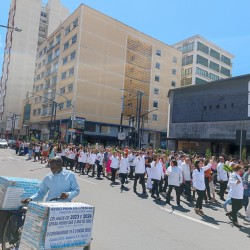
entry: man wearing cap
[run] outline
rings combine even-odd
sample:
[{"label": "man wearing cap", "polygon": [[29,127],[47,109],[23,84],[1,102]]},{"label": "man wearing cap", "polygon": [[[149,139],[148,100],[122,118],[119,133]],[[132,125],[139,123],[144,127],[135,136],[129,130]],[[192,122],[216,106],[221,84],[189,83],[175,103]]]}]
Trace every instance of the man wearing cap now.
[{"label": "man wearing cap", "polygon": [[69,202],[74,198],[79,195],[80,191],[75,175],[70,171],[66,170],[62,168],[62,159],[58,157],[55,157],[51,160],[50,165],[51,173],[47,174],[43,180],[41,184],[37,193],[26,199],[21,202],[25,204],[31,201],[43,201],[44,197],[48,194],[46,201],[50,201],[52,199],[59,198],[63,201],[65,202]]},{"label": "man wearing cap", "polygon": [[142,151],[140,151],[139,154],[140,155],[136,157],[135,162],[135,178],[133,188],[135,193],[136,193],[137,183],[138,179],[140,179],[139,183],[142,185],[143,193],[144,194],[146,195],[147,194],[146,191],[145,180],[144,176],[146,171],[145,166],[145,159],[144,155]]}]

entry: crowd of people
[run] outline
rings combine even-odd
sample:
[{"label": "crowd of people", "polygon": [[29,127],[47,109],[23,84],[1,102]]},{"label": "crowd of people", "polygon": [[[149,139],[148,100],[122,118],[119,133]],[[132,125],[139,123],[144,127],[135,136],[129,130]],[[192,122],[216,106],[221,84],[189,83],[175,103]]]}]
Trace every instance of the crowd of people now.
[{"label": "crowd of people", "polygon": [[[188,203],[195,203],[195,212],[200,215],[204,215],[203,207],[203,203],[216,202],[216,189],[218,186],[218,197],[221,201],[228,217],[236,226],[240,226],[237,219],[237,214],[243,205],[246,213],[245,219],[250,222],[250,166],[243,162],[233,158],[226,159],[225,156],[215,157],[207,157],[203,155],[188,155],[181,152],[176,152],[158,151],[151,149],[137,150],[127,147],[123,148],[113,147],[104,147],[99,145],[87,146],[78,145],[47,142],[19,142],[15,152],[18,154],[28,154],[28,160],[40,161],[49,165],[52,159],[56,156],[62,159],[63,166],[72,171],[76,172],[80,175],[87,175],[98,179],[107,178],[111,181],[111,185],[117,185],[121,184],[121,189],[126,189],[125,185],[130,181],[133,181],[133,191],[137,193],[138,180],[142,188],[142,195],[148,196],[150,194],[153,199],[160,200],[165,198],[167,204],[171,204],[171,194],[173,189],[175,190],[177,206],[181,206],[181,196],[185,197]],[[227,210],[228,204],[232,206],[231,211]],[[116,181],[120,178],[120,182]],[[226,193],[228,194],[225,200]]]}]

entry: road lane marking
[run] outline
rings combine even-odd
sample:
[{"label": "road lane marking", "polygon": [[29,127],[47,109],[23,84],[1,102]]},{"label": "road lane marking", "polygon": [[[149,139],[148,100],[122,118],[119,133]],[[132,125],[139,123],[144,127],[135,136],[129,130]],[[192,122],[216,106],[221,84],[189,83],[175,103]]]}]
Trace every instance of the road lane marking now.
[{"label": "road lane marking", "polygon": [[8,158],[14,160],[19,161],[22,160],[11,156],[8,156]]},{"label": "road lane marking", "polygon": [[80,180],[90,183],[94,185],[97,185],[97,183],[84,179],[80,177],[79,178]]},{"label": "road lane marking", "polygon": [[171,209],[164,208],[160,208],[163,210],[176,215],[192,221],[199,223],[217,230],[220,229],[219,227],[203,221],[190,217],[175,211]]}]

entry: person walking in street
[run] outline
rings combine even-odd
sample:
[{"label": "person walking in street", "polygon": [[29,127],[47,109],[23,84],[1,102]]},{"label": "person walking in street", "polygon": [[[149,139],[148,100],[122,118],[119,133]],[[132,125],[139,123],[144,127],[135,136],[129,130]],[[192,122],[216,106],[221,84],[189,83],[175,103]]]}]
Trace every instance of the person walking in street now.
[{"label": "person walking in street", "polygon": [[110,164],[111,172],[111,180],[112,184],[115,184],[116,174],[119,167],[119,160],[118,153],[115,151],[111,157],[110,159],[111,161],[111,166]]},{"label": "person walking in street", "polygon": [[128,156],[129,165],[130,165],[129,179],[132,180],[134,177],[135,161],[135,157],[136,159],[134,152],[135,151],[131,151],[131,152]]},{"label": "person walking in street", "polygon": [[181,185],[183,181],[183,177],[181,169],[178,167],[178,163],[175,159],[170,162],[170,166],[168,167],[166,171],[166,175],[168,176],[168,190],[166,198],[166,203],[170,205],[170,199],[172,190],[175,189],[177,202],[177,205],[180,206],[180,185]]},{"label": "person walking in street", "polygon": [[205,163],[206,166],[204,166],[203,160],[199,159],[197,159],[194,164],[195,165],[195,169],[193,172],[193,190],[197,192],[198,197],[196,202],[195,209],[194,209],[197,214],[203,215],[204,213],[202,209],[203,202],[205,195],[206,186],[205,185],[205,176],[204,172],[209,169],[211,168],[213,162],[211,159],[210,162],[211,163],[207,164]]},{"label": "person walking in street", "polygon": [[144,196],[145,195],[147,195],[146,191],[145,178],[144,178],[146,170],[145,167],[145,156],[144,156],[142,151],[140,151],[139,156],[136,157],[135,162],[135,176],[133,188],[134,192],[137,193],[137,182],[139,179],[139,182],[142,186]]},{"label": "person walking in street", "polygon": [[162,178],[164,178],[164,174],[163,170],[162,163],[159,156],[154,156],[151,165],[151,180],[153,183],[152,187],[151,196],[153,198],[157,198],[155,199],[159,200],[161,199],[159,195],[159,183]]},{"label": "person walking in street", "polygon": [[192,201],[191,196],[191,174],[190,163],[190,159],[188,158],[187,157],[183,163],[182,163],[180,167],[182,172],[183,178],[182,189],[185,193],[187,198],[187,201],[190,202]]},{"label": "person walking in street", "polygon": [[243,181],[241,177],[241,175],[243,172],[243,170],[241,166],[237,164],[238,165],[233,166],[233,172],[230,176],[229,181],[229,185],[231,192],[232,211],[227,213],[226,214],[233,223],[235,226],[240,227],[239,223],[238,222],[237,215],[238,211],[242,208],[243,204],[243,191],[244,193],[243,186]]},{"label": "person walking in street", "polygon": [[128,173],[130,169],[129,160],[128,162],[128,157],[127,153],[124,153],[124,154],[120,162],[119,175],[119,176],[121,179],[121,189],[124,189],[124,185],[126,180],[128,176]]},{"label": "person walking in street", "polygon": [[227,188],[228,180],[228,174],[223,168],[225,164],[225,160],[224,156],[220,156],[219,159],[219,164],[217,166],[217,179],[219,183],[220,181],[220,188],[219,195],[221,200],[225,202],[224,195]]}]

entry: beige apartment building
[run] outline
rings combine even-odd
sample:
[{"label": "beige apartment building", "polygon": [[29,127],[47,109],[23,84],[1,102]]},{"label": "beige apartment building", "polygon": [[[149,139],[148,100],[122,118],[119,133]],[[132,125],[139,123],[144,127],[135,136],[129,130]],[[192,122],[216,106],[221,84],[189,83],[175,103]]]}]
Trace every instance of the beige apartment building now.
[{"label": "beige apartment building", "polygon": [[214,81],[221,79],[225,79],[232,76],[232,60],[234,57],[233,55],[217,45],[199,35],[197,35],[187,38],[173,45],[177,49],[182,52],[182,57],[181,80],[181,86],[194,85],[202,84],[207,82]]},{"label": "beige apartment building", "polygon": [[35,67],[38,45],[45,41],[48,35],[49,35],[67,18],[69,14],[69,10],[62,6],[59,0],[48,0],[47,4],[43,5],[41,0],[12,0],[10,6],[8,23],[7,26],[12,27],[17,27],[23,31],[19,32],[12,29],[8,29],[6,36],[5,52],[4,57],[4,61],[2,69],[2,75],[0,83],[0,137],[11,138],[15,132],[16,137],[20,134],[22,134],[22,129],[19,125],[20,115],[22,112],[22,102],[28,92],[31,92],[33,87]]},{"label": "beige apartment building", "polygon": [[[71,137],[81,142],[84,140],[93,143],[98,142],[108,144],[116,142],[120,125],[121,112],[123,111],[123,131],[128,139],[129,119],[137,114],[143,124],[142,145],[150,145],[156,147],[164,146],[167,128],[168,112],[168,104],[167,95],[170,88],[180,87],[181,61],[181,52],[174,48],[95,10],[84,5],[80,5],[47,39],[40,47],[38,53],[33,91],[33,96],[24,100],[24,123],[29,126],[29,133],[41,139],[48,139],[52,135],[65,141],[70,141]],[[71,129],[71,117],[79,120],[86,119],[84,134],[79,129]],[[140,117],[137,112],[140,107]]]}]

